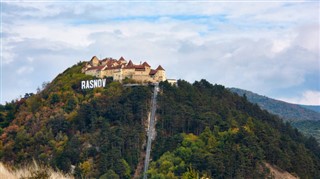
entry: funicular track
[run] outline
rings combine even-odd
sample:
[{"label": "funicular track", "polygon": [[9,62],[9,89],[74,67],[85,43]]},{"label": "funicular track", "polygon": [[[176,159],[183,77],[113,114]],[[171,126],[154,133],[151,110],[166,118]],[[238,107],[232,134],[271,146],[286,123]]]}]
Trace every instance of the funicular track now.
[{"label": "funicular track", "polygon": [[154,140],[155,134],[155,119],[157,104],[157,96],[159,88],[159,84],[157,83],[155,83],[151,103],[151,112],[149,124],[148,128],[147,141],[146,152],[144,166],[143,179],[147,179],[147,175],[146,172],[147,172],[150,160],[151,146],[153,138]]},{"label": "funicular track", "polygon": [[[143,179],[147,179],[147,173],[149,165],[150,159],[152,141],[155,137],[155,125],[156,121],[155,117],[156,115],[157,101],[157,97],[159,89],[159,83],[154,83],[150,84],[143,83],[145,84],[125,84],[122,86],[127,87],[144,86],[153,85],[154,87],[153,93],[151,99],[151,110],[149,114],[150,114],[148,118],[147,137],[147,141],[142,145],[145,146],[146,144],[146,150],[140,152],[141,157],[140,162],[139,162],[134,174],[133,178],[138,179],[142,170],[142,165],[143,167]],[[144,159],[144,165],[143,162],[143,157]]]}]

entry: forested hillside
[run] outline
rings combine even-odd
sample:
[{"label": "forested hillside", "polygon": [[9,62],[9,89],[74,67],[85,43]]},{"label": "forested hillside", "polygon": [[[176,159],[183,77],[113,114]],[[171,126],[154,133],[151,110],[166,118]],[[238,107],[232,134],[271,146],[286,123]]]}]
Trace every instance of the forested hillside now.
[{"label": "forested hillside", "polygon": [[149,107],[149,101],[152,90],[147,87],[123,88],[120,83],[109,80],[106,88],[97,88],[93,90],[80,90],[80,80],[93,78],[80,73],[83,64],[79,64],[58,75],[53,82],[48,84],[43,90],[37,94],[26,97],[1,107],[1,134],[0,153],[1,161],[15,166],[32,162],[32,158],[40,163],[52,166],[53,168],[67,172],[73,171],[75,176],[79,178],[87,178],[92,177],[99,178],[100,176],[116,178],[131,178],[138,162],[145,138],[145,122],[147,118]]},{"label": "forested hillside", "polygon": [[[125,87],[120,83],[108,78],[106,87],[86,90],[80,90],[80,81],[94,78],[80,73],[83,63],[79,63],[57,76],[52,82],[47,84],[36,94],[26,94],[24,98],[12,102],[0,107],[0,157],[2,162],[12,166],[27,164],[34,159],[42,165],[48,165],[57,170],[71,173],[77,178],[132,178],[143,153],[146,136],[146,124],[149,111],[152,88],[147,86],[131,87]],[[204,80],[191,84],[180,79],[177,86],[172,86],[166,82],[161,82],[158,98],[157,121],[156,129],[157,135],[152,147],[152,160],[148,172],[149,178],[190,178],[206,176],[212,178],[258,178],[270,176],[265,162],[278,167],[302,178],[315,178],[320,175],[320,148],[314,138],[304,136],[288,123],[283,123],[279,118],[264,111],[244,98],[234,94],[220,85],[213,85]]]},{"label": "forested hillside", "polygon": [[168,177],[174,178],[179,176],[183,176],[187,178],[191,176],[209,176],[215,178],[257,178],[266,177],[268,172],[264,166],[266,162],[281,168],[302,178],[315,178],[320,176],[320,149],[314,138],[309,138],[305,137],[288,123],[283,123],[278,117],[260,109],[257,105],[252,104],[245,99],[234,94],[220,85],[213,85],[204,80],[190,84],[184,81],[179,81],[178,87],[173,87],[165,83],[161,84],[163,93],[159,98],[159,119],[157,125],[157,136],[153,152],[153,161],[148,175],[155,178]]},{"label": "forested hillside", "polygon": [[300,105],[300,106],[305,108],[308,109],[309,109],[316,112],[320,113],[320,106],[318,105]]},{"label": "forested hillside", "polygon": [[285,120],[290,121],[316,120],[320,121],[320,113],[316,112],[317,106],[303,106],[295,104],[292,104],[262,96],[258,94],[248,91],[236,88],[230,88],[229,90],[236,93],[241,96],[245,95],[250,102],[258,104],[261,108],[279,116]]},{"label": "forested hillside", "polygon": [[318,112],[319,106],[312,106],[292,104],[280,101],[263,96],[256,94],[252,92],[236,88],[230,88],[229,90],[236,93],[241,96],[245,95],[249,102],[258,104],[261,108],[266,110],[271,113],[279,116],[286,121],[288,121],[295,127],[307,136],[311,136],[315,137],[318,142],[320,142],[320,113]]},{"label": "forested hillside", "polygon": [[320,121],[317,121],[309,120],[307,121],[296,121],[291,123],[291,125],[295,127],[300,131],[307,136],[312,136],[316,139],[319,144],[320,142]]}]

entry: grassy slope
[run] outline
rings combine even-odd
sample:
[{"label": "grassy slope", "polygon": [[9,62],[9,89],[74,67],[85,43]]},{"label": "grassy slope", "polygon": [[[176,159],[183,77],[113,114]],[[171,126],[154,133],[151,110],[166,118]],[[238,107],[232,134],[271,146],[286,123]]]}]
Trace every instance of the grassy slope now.
[{"label": "grassy slope", "polygon": [[74,177],[70,175],[58,172],[46,167],[42,167],[38,165],[34,162],[35,163],[31,164],[28,166],[21,168],[13,170],[9,170],[3,163],[0,163],[0,178],[3,179],[12,179],[31,178],[43,178],[62,179],[73,179]]}]

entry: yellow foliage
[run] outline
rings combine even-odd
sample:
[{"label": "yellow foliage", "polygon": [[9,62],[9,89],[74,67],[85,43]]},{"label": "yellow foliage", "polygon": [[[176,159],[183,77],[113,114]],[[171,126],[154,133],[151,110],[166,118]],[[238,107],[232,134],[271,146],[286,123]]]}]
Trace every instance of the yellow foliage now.
[{"label": "yellow foliage", "polygon": [[192,133],[188,133],[190,134],[185,134],[184,139],[188,141],[195,142],[198,138],[199,137],[195,135]]},{"label": "yellow foliage", "polygon": [[253,118],[249,117],[245,126],[242,127],[249,133],[253,133],[254,126],[253,122]]},{"label": "yellow foliage", "polygon": [[68,121],[72,121],[77,115],[78,114],[76,110],[73,111],[66,116],[66,118]]},{"label": "yellow foliage", "polygon": [[232,128],[231,130],[231,134],[237,134],[239,130],[239,128]]},{"label": "yellow foliage", "polygon": [[173,164],[172,162],[168,161],[166,161],[166,160],[162,162],[159,169],[161,172],[161,173],[165,173],[172,170]]},{"label": "yellow foliage", "polygon": [[88,160],[86,161],[84,161],[84,162],[80,164],[80,168],[83,174],[86,175],[92,170],[92,163]]},{"label": "yellow foliage", "polygon": [[99,87],[101,88],[94,88],[93,91],[95,93],[100,93],[100,95],[102,91],[103,93],[104,89],[105,88]]},{"label": "yellow foliage", "polygon": [[251,133],[252,131],[248,125],[246,125],[242,127],[244,128],[246,132]]},{"label": "yellow foliage", "polygon": [[169,173],[168,171],[168,174],[166,176],[167,179],[178,179],[178,177],[174,175],[174,173],[170,171]]}]

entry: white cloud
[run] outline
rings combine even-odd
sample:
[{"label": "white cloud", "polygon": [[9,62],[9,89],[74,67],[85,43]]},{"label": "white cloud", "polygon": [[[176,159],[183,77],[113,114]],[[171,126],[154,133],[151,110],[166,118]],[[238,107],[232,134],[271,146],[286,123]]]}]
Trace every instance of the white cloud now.
[{"label": "white cloud", "polygon": [[313,91],[309,90],[302,93],[301,96],[297,97],[289,98],[281,98],[279,99],[290,103],[296,104],[309,105],[320,105],[320,91]]},{"label": "white cloud", "polygon": [[33,72],[34,68],[29,66],[23,66],[21,67],[16,70],[16,71],[18,75],[23,75]]},{"label": "white cloud", "polygon": [[[166,69],[168,76],[185,79],[191,82],[203,78],[215,83],[247,89],[262,94],[266,94],[282,89],[293,89],[303,86],[313,86],[317,84],[307,84],[307,75],[315,76],[319,70],[319,65],[314,65],[319,59],[319,43],[315,37],[319,34],[319,27],[314,17],[318,10],[312,3],[249,3],[176,3],[168,2],[146,3],[110,3],[79,3],[75,5],[71,3],[9,3],[4,10],[4,23],[3,30],[7,35],[3,37],[3,58],[6,68],[3,68],[6,86],[4,90],[4,97],[12,89],[24,89],[23,94],[41,85],[42,82],[51,80],[65,69],[80,60],[89,60],[92,56],[117,58],[123,56],[136,62],[147,60],[153,66],[161,65]],[[18,78],[19,74],[24,74],[24,81],[28,83],[28,88],[9,82]]]},{"label": "white cloud", "polygon": [[295,44],[301,47],[311,51],[319,54],[320,46],[320,37],[319,35],[320,31],[320,27],[319,23],[320,21],[319,19],[318,24],[309,24],[301,26],[301,27],[298,28],[299,34],[295,40]]},{"label": "white cloud", "polygon": [[273,41],[272,47],[271,51],[274,53],[278,53],[281,52],[285,50],[289,47],[290,47],[291,43],[292,43],[290,39],[276,39],[274,40]]},{"label": "white cloud", "polygon": [[[95,32],[91,30],[84,28],[74,27],[69,25],[65,25],[58,23],[41,23],[24,22],[24,24],[21,24],[20,27],[16,28],[8,29],[4,28],[4,31],[9,31],[15,34],[18,34],[15,36],[19,37],[20,41],[27,38],[30,39],[39,39],[45,42],[49,41],[54,42],[62,42],[62,43],[71,45],[75,47],[82,47],[86,46],[91,43],[90,42],[87,38],[90,33]],[[40,46],[44,44],[39,44]]]},{"label": "white cloud", "polygon": [[35,60],[34,59],[33,57],[27,57],[27,61],[31,63]]},{"label": "white cloud", "polygon": [[1,58],[3,59],[1,59],[3,64],[8,64],[12,62],[14,60],[15,56],[15,55],[9,48],[3,47],[3,50],[1,56],[2,54]]}]

